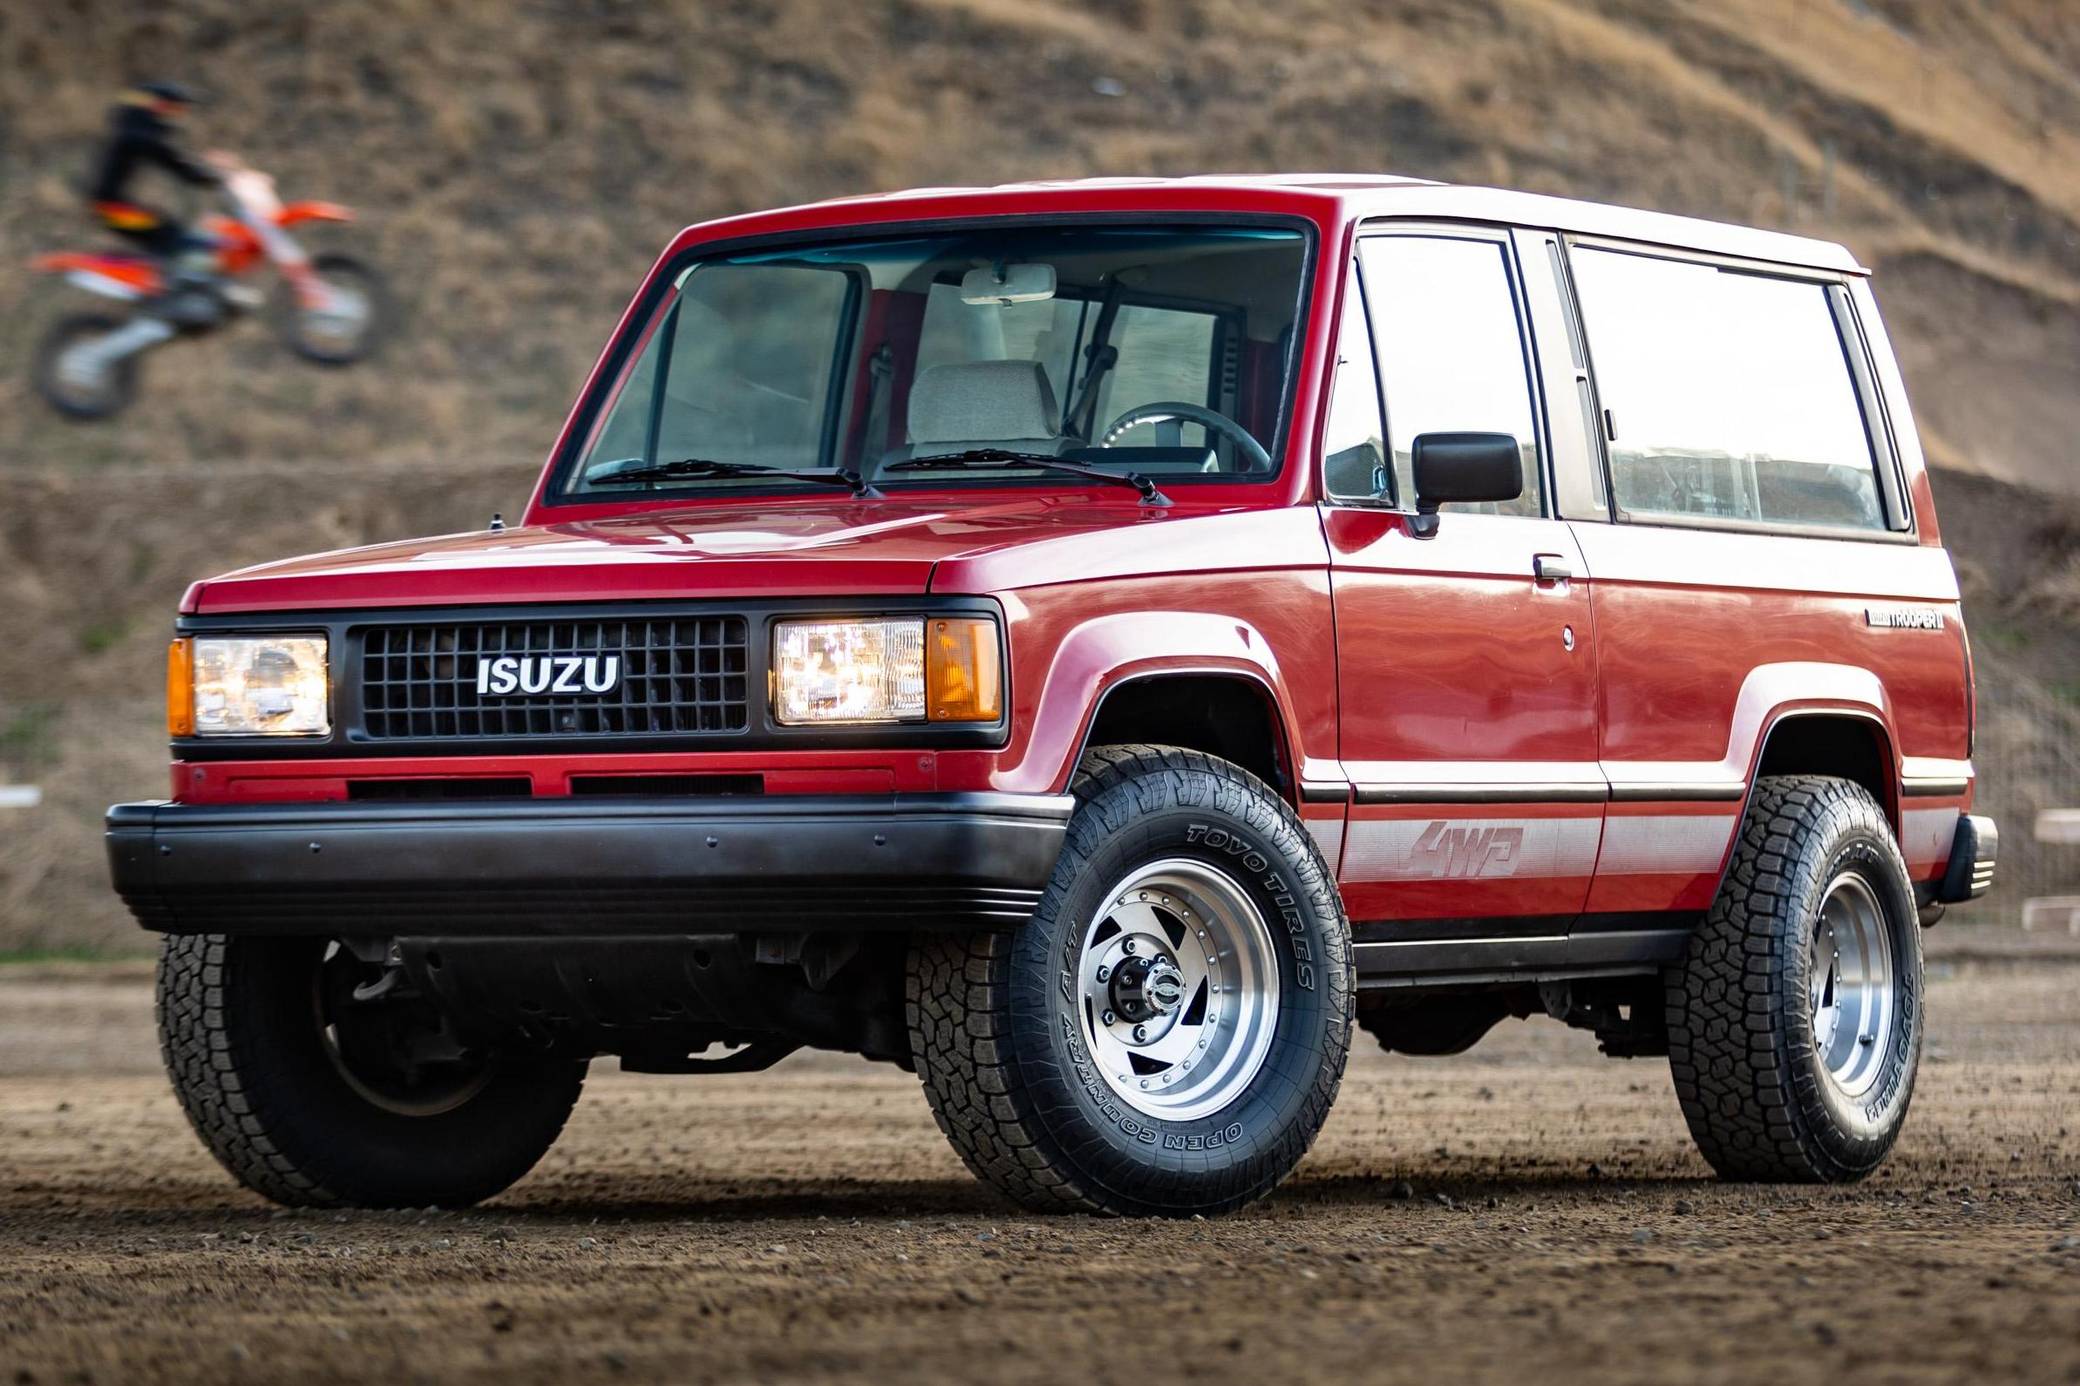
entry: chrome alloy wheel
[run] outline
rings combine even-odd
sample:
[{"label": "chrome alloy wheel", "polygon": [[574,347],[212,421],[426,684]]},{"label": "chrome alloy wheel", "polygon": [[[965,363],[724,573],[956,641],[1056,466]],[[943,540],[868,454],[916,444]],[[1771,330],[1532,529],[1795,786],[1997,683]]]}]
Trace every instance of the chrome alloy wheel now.
[{"label": "chrome alloy wheel", "polygon": [[1883,1071],[1897,1012],[1897,981],[1889,923],[1873,889],[1857,871],[1846,871],[1835,878],[1823,898],[1812,937],[1808,982],[1814,1045],[1821,1067],[1841,1094],[1854,1100],[1868,1091]]},{"label": "chrome alloy wheel", "polygon": [[1271,1046],[1278,1016],[1279,979],[1272,935],[1261,911],[1238,884],[1218,869],[1194,860],[1176,857],[1139,867],[1112,889],[1086,932],[1076,973],[1084,1032],[1096,1069],[1120,1100],[1144,1115],[1184,1121],[1213,1114],[1235,1101],[1256,1077]]}]

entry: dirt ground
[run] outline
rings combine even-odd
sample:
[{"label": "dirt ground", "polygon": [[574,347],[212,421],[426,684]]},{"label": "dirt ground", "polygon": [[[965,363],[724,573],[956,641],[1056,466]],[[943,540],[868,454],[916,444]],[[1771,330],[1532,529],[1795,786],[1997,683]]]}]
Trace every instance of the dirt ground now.
[{"label": "dirt ground", "polygon": [[837,1378],[1034,1381],[1587,1379],[1602,1381],[2080,1381],[2080,944],[2021,957],[1936,931],[1927,1062],[1903,1144],[1878,1178],[1850,1189],[1756,1188],[1715,1184],[1687,1140],[1663,1063],[1602,1060],[1588,1038],[1543,1022],[1508,1024],[1472,1053],[1449,1061],[1393,1058],[1360,1046],[1332,1121],[1295,1178],[1263,1206],[1222,1222],[1112,1222],[1015,1214],[970,1180],[942,1141],[908,1075],[842,1058],[799,1058],[764,1076],[680,1080],[623,1076],[602,1063],[564,1138],[534,1175],[474,1214],[285,1214],[236,1189],[192,1139],[159,1074],[142,968],[0,971],[0,1382],[661,1379],[679,1381]]}]

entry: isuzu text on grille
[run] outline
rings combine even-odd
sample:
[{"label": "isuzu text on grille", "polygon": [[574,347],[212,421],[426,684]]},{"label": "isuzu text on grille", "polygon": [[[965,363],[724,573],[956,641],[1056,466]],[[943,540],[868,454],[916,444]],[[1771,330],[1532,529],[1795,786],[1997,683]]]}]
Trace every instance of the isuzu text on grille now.
[{"label": "isuzu text on grille", "polygon": [[475,684],[479,695],[500,696],[517,694],[536,695],[602,694],[613,691],[620,682],[620,657],[616,655],[597,656],[499,656],[480,659]]}]

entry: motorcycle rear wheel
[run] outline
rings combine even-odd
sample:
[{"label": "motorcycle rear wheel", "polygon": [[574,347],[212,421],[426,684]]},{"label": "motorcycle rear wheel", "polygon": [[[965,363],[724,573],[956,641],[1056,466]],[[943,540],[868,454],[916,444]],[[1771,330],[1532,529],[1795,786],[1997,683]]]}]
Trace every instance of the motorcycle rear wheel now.
[{"label": "motorcycle rear wheel", "polygon": [[316,276],[342,300],[342,312],[332,313],[303,306],[289,283],[282,283],[271,314],[277,335],[290,350],[312,363],[340,367],[366,360],[378,348],[388,323],[389,303],[386,285],[378,270],[353,256],[336,253],[314,255],[311,264]]},{"label": "motorcycle rear wheel", "polygon": [[62,317],[47,330],[35,351],[33,371],[34,385],[39,395],[62,416],[83,421],[106,419],[124,410],[135,397],[138,379],[138,356],[126,355],[92,373],[80,371],[72,354],[92,341],[123,328],[125,319],[108,314],[84,313]]}]

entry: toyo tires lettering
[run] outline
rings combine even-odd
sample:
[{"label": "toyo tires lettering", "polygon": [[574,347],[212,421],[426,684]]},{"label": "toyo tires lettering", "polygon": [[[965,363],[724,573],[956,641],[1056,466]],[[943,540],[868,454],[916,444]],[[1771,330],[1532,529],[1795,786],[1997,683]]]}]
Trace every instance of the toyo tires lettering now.
[{"label": "toyo tires lettering", "polygon": [[1227,828],[1203,824],[1190,824],[1184,836],[1187,842],[1228,856],[1258,879],[1263,889],[1269,894],[1287,933],[1295,962],[1295,980],[1301,988],[1312,991],[1316,987],[1311,946],[1299,895],[1273,866],[1269,855],[1246,838]]},{"label": "toyo tires lettering", "polygon": [[1253,873],[1260,873],[1269,869],[1269,857],[1245,839],[1227,829],[1198,824],[1188,826],[1186,833],[1187,842],[1223,852],[1240,859],[1240,865]]}]

